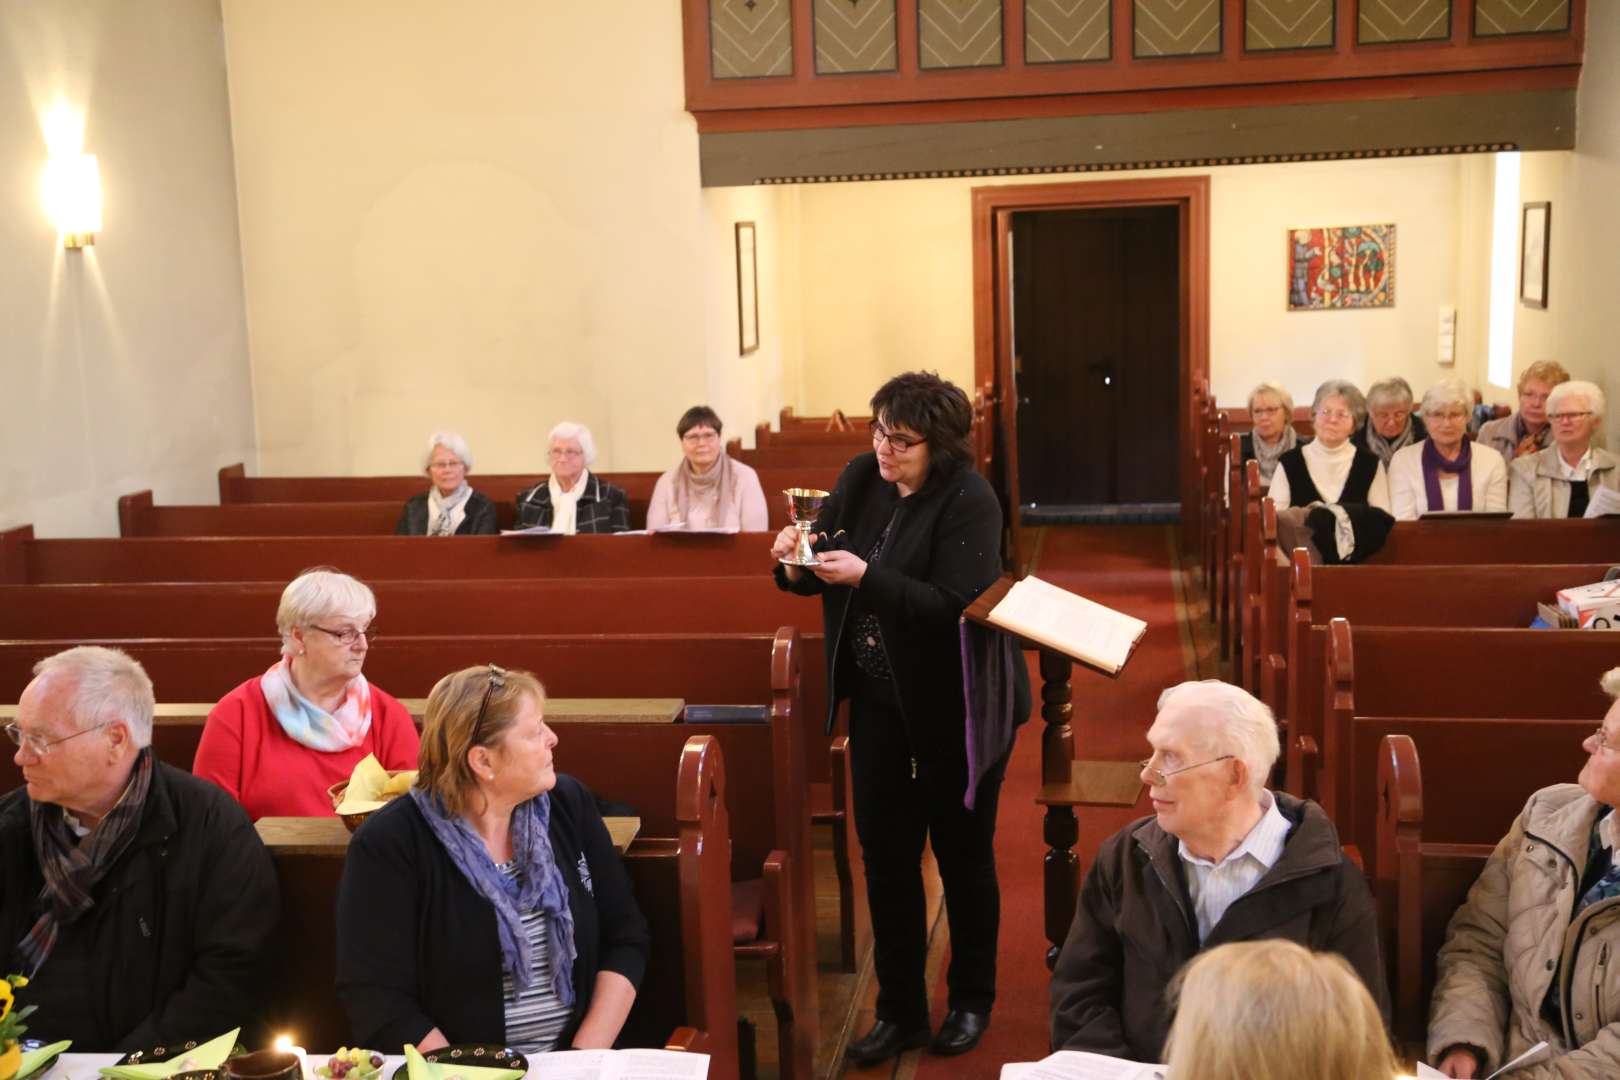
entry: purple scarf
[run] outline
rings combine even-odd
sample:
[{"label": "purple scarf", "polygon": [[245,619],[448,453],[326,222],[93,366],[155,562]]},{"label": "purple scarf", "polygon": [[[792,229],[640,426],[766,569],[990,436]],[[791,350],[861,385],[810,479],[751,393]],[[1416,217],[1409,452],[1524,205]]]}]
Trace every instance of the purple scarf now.
[{"label": "purple scarf", "polygon": [[1440,485],[1440,472],[1454,473],[1458,478],[1457,511],[1469,511],[1473,509],[1471,474],[1471,442],[1465,437],[1462,442],[1460,452],[1455,461],[1448,461],[1440,455],[1431,438],[1423,442],[1422,462],[1427,503],[1430,511],[1440,511],[1444,509]]}]

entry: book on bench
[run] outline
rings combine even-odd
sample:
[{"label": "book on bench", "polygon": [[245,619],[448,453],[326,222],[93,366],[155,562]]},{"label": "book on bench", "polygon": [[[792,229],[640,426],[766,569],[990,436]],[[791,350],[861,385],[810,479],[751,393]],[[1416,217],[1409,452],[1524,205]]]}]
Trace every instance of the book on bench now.
[{"label": "book on bench", "polygon": [[1020,580],[1002,578],[964,612],[964,618],[1010,632],[1036,645],[1055,650],[1111,676],[1123,668],[1148,627],[1144,621],[1104,606],[1031,575]]},{"label": "book on bench", "polygon": [[535,1072],[549,1080],[705,1080],[708,1072],[709,1054],[635,1048],[635,1049],[554,1051],[545,1055],[542,1063],[537,1059]]},{"label": "book on bench", "polygon": [[1166,1066],[1138,1062],[1082,1051],[1066,1050],[1056,1052],[1039,1061],[1003,1064],[999,1080],[1165,1080]]}]

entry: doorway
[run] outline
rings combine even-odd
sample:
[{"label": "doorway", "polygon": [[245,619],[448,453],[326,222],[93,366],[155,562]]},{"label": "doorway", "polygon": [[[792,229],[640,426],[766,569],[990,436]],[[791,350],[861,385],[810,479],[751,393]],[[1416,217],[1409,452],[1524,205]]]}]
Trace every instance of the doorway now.
[{"label": "doorway", "polygon": [[1014,212],[1011,216],[1013,367],[1021,513],[1025,523],[1121,519],[1175,520],[1179,509],[1177,404],[1180,375],[1180,212],[1174,205]]}]

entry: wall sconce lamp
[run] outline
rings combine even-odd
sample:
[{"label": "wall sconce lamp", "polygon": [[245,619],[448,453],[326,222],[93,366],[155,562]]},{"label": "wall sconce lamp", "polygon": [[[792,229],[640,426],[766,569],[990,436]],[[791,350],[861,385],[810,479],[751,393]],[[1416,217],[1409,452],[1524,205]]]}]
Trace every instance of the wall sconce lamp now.
[{"label": "wall sconce lamp", "polygon": [[95,242],[96,234],[102,229],[102,202],[98,163],[95,155],[78,153],[52,157],[45,167],[44,188],[48,210],[65,247],[69,249],[80,249]]}]

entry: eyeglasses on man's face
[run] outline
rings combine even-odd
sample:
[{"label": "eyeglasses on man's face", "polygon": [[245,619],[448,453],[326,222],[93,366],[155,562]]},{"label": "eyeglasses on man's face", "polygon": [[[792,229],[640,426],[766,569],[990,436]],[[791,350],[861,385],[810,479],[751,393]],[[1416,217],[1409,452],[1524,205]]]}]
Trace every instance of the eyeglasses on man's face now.
[{"label": "eyeglasses on man's face", "polygon": [[892,451],[898,454],[904,454],[917,445],[926,442],[926,438],[893,433],[874,420],[870,425],[873,444],[875,449],[880,447],[886,441]]},{"label": "eyeglasses on man's face", "polygon": [[375,643],[378,635],[376,627],[372,624],[363,629],[347,628],[340,630],[335,630],[316,625],[310,627],[330,636],[341,646],[351,646],[362,637],[367,640],[368,645]]},{"label": "eyeglasses on man's face", "polygon": [[1194,764],[1166,770],[1153,766],[1154,758],[1145,759],[1139,763],[1141,768],[1148,776],[1154,787],[1161,787],[1168,783],[1169,778],[1176,775],[1222,761],[1234,759],[1235,755],[1227,754],[1218,757]]},{"label": "eyeglasses on man's face", "polygon": [[1611,751],[1620,750],[1620,745],[1608,743],[1605,729],[1600,726],[1596,731],[1586,737],[1582,743],[1582,748],[1592,755],[1602,751]]},{"label": "eyeglasses on man's face", "polygon": [[52,747],[106,727],[111,722],[105,722],[57,739],[47,739],[42,736],[26,732],[15,722],[6,725],[5,732],[13,743],[40,758],[48,756]]}]

